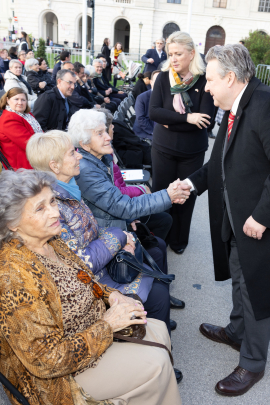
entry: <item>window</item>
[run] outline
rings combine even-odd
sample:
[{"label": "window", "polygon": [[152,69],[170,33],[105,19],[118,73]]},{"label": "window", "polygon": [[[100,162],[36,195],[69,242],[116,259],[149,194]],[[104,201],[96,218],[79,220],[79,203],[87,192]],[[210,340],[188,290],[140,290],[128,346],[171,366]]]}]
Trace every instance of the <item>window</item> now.
[{"label": "window", "polygon": [[15,11],[13,9],[12,11],[12,17],[16,16],[15,15]]},{"label": "window", "polygon": [[173,32],[177,31],[180,31],[180,27],[177,24],[173,23],[169,23],[167,24],[166,24],[163,30],[163,36],[166,40]]},{"label": "window", "polygon": [[167,3],[172,3],[181,4],[181,0],[167,0]]},{"label": "window", "polygon": [[270,12],[270,0],[260,0],[259,2],[259,6],[258,11],[261,12]]},{"label": "window", "polygon": [[222,8],[226,8],[227,6],[227,0],[214,0],[213,3],[213,7]]}]

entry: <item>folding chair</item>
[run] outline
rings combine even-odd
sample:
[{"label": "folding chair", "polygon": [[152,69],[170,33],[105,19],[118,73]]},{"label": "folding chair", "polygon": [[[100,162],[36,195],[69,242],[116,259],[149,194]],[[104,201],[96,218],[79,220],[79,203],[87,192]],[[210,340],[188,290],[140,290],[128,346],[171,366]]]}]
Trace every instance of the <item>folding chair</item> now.
[{"label": "folding chair", "polygon": [[14,385],[10,383],[8,379],[0,372],[0,381],[2,384],[2,385],[6,387],[20,404],[26,405],[30,405],[27,399],[16,389]]},{"label": "folding chair", "polygon": [[133,104],[131,105],[135,105],[135,99],[132,93],[131,92],[128,94],[128,98],[132,101]]}]

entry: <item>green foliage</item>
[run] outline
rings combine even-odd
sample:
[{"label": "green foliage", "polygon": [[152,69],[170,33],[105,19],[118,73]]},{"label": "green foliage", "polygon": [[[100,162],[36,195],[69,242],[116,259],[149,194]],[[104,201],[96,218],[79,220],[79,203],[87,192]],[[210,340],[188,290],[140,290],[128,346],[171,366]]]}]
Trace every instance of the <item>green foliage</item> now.
[{"label": "green foliage", "polygon": [[270,36],[261,32],[262,31],[253,31],[255,32],[250,31],[249,36],[244,39],[245,45],[248,50],[255,65],[256,66],[259,64],[265,64],[270,65]]},{"label": "green foliage", "polygon": [[39,47],[38,45],[37,51],[35,55],[35,56],[40,58],[41,57],[45,59],[48,66],[49,66],[48,60],[47,58],[46,49],[45,40],[41,38],[39,38]]}]

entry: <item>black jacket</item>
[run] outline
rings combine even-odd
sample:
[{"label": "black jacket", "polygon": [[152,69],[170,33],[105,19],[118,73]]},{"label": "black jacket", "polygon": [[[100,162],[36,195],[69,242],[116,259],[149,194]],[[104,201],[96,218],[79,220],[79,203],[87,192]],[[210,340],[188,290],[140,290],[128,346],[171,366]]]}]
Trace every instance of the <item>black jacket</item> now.
[{"label": "black jacket", "polygon": [[42,79],[42,81],[46,81],[47,84],[46,89],[46,90],[53,89],[51,88],[55,87],[55,83],[52,77],[52,74],[47,71],[48,70],[44,71],[40,69],[39,72],[39,74]]},{"label": "black jacket", "polygon": [[[226,183],[239,257],[249,296],[256,320],[264,319],[270,316],[270,198],[270,88],[261,83],[259,79],[253,78],[247,87],[240,101],[224,160],[224,168]],[[202,168],[189,177],[196,188],[199,196],[208,189],[210,223],[215,273],[215,280],[220,281],[230,278],[230,274],[228,262],[229,252],[229,243],[222,240],[221,232],[226,222],[227,213],[225,209],[223,192],[224,188],[222,177],[223,144],[227,141],[228,111],[224,116],[213,149],[210,159]],[[259,223],[267,227],[261,240],[257,240],[244,235],[243,228],[246,221],[251,216]]]},{"label": "black jacket", "polygon": [[79,109],[73,105],[68,100],[69,106],[69,112],[68,117],[65,105],[65,101],[59,92],[57,87],[54,88],[40,95],[36,101],[35,101],[33,114],[41,126],[44,132],[52,129],[65,130],[71,117]]},{"label": "black jacket", "polygon": [[132,91],[132,93],[135,99],[135,101],[137,97],[144,92],[148,91],[148,89],[146,85],[143,80],[144,79],[138,79],[138,80],[135,85]]},{"label": "black jacket", "polygon": [[39,95],[43,93],[48,90],[52,89],[54,86],[51,84],[47,84],[42,90],[39,86],[39,83],[46,81],[39,73],[32,70],[26,72],[27,81],[35,94]]},{"label": "black jacket", "polygon": [[[155,49],[148,49],[145,55],[142,56],[141,60],[145,63],[144,72],[152,72],[158,69],[159,64],[167,60],[167,55],[165,51],[162,51],[161,56],[161,58],[160,59],[155,47]],[[147,63],[147,60],[150,59],[151,57],[154,61],[154,63]]]},{"label": "black jacket", "polygon": [[101,51],[101,52],[104,56],[105,60],[106,58],[107,63],[107,67],[111,68],[111,64],[110,51],[109,47],[105,44],[103,44]]},{"label": "black jacket", "polygon": [[[187,114],[181,114],[175,111],[173,105],[173,96],[170,91],[169,71],[159,73],[150,99],[149,114],[150,119],[157,123],[155,126],[153,134],[153,146],[158,150],[176,156],[190,155],[206,151],[208,147],[208,137],[206,128],[200,129],[196,126],[187,122]],[[205,75],[202,75],[188,93],[193,104],[191,108],[191,112],[208,114],[212,118],[214,114],[214,105],[212,96],[204,91],[206,82]],[[168,129],[163,126],[168,124]]]},{"label": "black jacket", "polygon": [[80,84],[76,83],[72,96],[68,97],[68,100],[75,106],[79,109],[89,109],[93,108],[97,104],[91,94],[85,86],[86,85],[81,86]]},{"label": "black jacket", "polygon": [[52,76],[53,83],[54,81],[56,84],[56,76],[58,71],[61,70],[61,66],[62,62],[60,61],[56,63],[53,69]]},{"label": "black jacket", "polygon": [[[118,93],[118,90],[112,86],[108,84],[107,78],[103,77],[105,76],[103,74],[100,81],[98,77],[97,77],[93,79],[94,84],[96,87],[99,93],[103,95],[105,97],[107,97],[106,93],[104,92],[110,88],[112,88],[113,91],[112,92],[108,97],[116,93]],[[102,82],[103,80],[103,84]]]}]

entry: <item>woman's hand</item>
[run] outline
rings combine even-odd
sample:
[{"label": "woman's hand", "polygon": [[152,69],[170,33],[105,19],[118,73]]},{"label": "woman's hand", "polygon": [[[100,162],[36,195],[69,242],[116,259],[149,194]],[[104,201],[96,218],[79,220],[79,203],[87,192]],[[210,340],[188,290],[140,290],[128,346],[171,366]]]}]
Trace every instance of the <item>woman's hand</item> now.
[{"label": "woman's hand", "polygon": [[138,229],[137,228],[136,223],[140,223],[140,221],[139,220],[135,220],[129,224],[131,225],[131,226],[134,232]]},{"label": "woman's hand", "polygon": [[207,119],[207,118],[211,119],[211,117],[210,116],[206,114],[196,113],[188,113],[187,116],[187,121],[188,123],[196,125],[198,128],[202,129],[202,127],[207,128],[208,125],[210,125],[210,123]]},{"label": "woman's hand", "polygon": [[[114,333],[134,324],[147,324],[146,316],[148,314],[144,310],[142,306],[129,304],[130,303],[119,303],[117,298],[114,303],[108,311],[103,315],[102,319],[108,323],[111,327]],[[133,319],[135,318],[141,318],[139,319]]]},{"label": "woman's hand", "polygon": [[42,90],[46,85],[47,83],[44,81],[39,83],[39,86]]},{"label": "woman's hand", "polygon": [[133,248],[135,249],[135,239],[133,235],[132,234],[125,231],[123,231],[127,236],[127,245],[129,245]]}]

